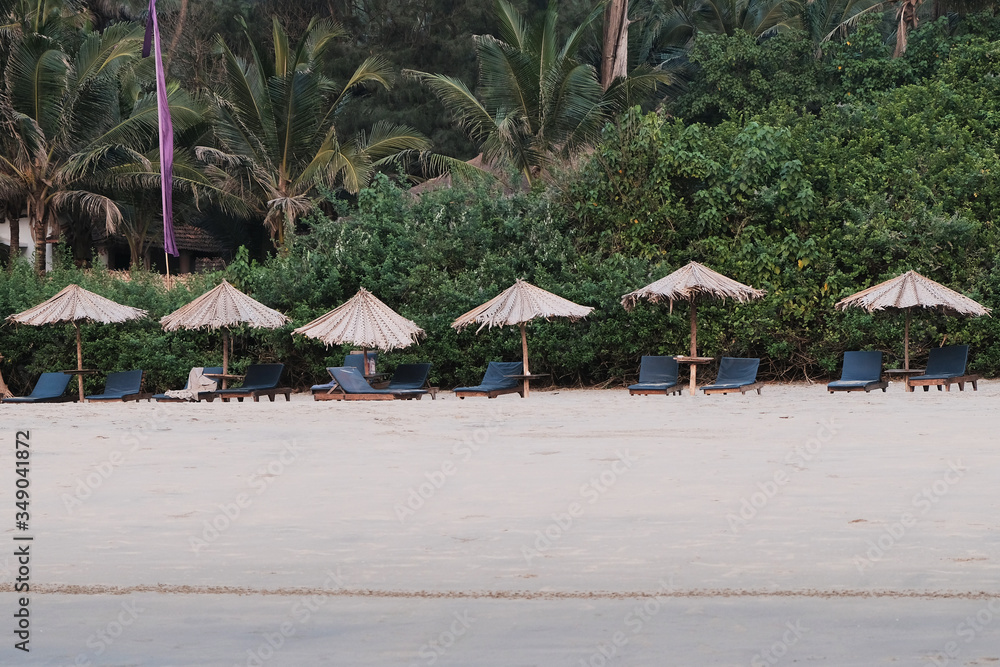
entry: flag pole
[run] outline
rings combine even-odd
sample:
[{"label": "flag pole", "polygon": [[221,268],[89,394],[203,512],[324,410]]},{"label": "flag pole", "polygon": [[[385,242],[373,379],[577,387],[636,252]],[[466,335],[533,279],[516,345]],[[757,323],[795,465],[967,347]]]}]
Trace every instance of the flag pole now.
[{"label": "flag pole", "polygon": [[172,170],[174,153],[172,124],[162,56],[156,9],[156,0],[149,0],[149,11],[142,53],[143,57],[153,54],[156,85],[160,158],[161,189],[163,224],[163,242],[166,264],[166,285],[169,290],[171,283],[169,265],[169,255],[179,256],[173,229],[172,202]]}]

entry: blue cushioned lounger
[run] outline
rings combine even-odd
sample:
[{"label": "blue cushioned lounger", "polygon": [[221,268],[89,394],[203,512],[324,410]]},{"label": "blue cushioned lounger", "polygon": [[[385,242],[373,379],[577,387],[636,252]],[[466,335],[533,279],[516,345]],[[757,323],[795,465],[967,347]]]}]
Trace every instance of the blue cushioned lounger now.
[{"label": "blue cushioned lounger", "polygon": [[640,363],[639,382],[628,387],[630,395],[665,394],[681,394],[681,389],[678,385],[678,364],[674,357],[668,356],[643,356]]},{"label": "blue cushioned lounger", "polygon": [[369,400],[420,399],[427,391],[419,388],[373,389],[365,379],[362,373],[352,367],[342,367],[329,369],[337,384],[333,391],[326,395],[323,400]]},{"label": "blue cushioned lounger", "polygon": [[523,371],[523,362],[499,362],[491,361],[480,385],[469,387],[460,387],[453,390],[458,397],[462,399],[466,397],[481,397],[494,398],[502,394],[517,393],[523,398],[523,381],[509,376],[520,375]]},{"label": "blue cushioned lounger", "polygon": [[278,393],[285,396],[286,401],[290,401],[291,388],[278,386],[284,368],[284,364],[254,364],[248,367],[242,386],[235,388],[220,389],[206,394],[206,399],[211,402],[216,397],[221,397],[224,402],[228,402],[230,398],[235,398],[241,403],[245,397],[252,397],[254,402],[258,402],[260,396],[267,396],[272,403]]},{"label": "blue cushioned lounger", "polygon": [[428,389],[428,377],[432,363],[414,363],[412,364],[401,364],[397,366],[389,383],[387,388],[391,390],[422,389]]},{"label": "blue cushioned lounger", "polygon": [[943,388],[948,392],[952,383],[958,384],[960,391],[964,390],[964,384],[969,381],[976,391],[980,375],[966,375],[966,369],[969,345],[957,345],[944,347],[932,348],[929,354],[927,366],[923,375],[913,376],[908,379],[907,390],[912,392],[915,386],[922,386],[924,391],[928,391],[930,386],[937,386],[939,391]]},{"label": "blue cushioned lounger", "polygon": [[888,385],[886,381],[882,380],[882,351],[877,351],[845,351],[841,380],[830,382],[827,386],[829,392],[842,391],[848,392],[855,391],[862,391],[869,392],[875,389],[881,389],[884,393]]},{"label": "blue cushioned lounger", "polygon": [[65,391],[72,376],[61,372],[42,373],[29,396],[8,398],[3,399],[2,403],[31,403],[75,401],[77,397],[65,395]]},{"label": "blue cushioned lounger", "polygon": [[[365,373],[363,358],[364,354],[349,354],[345,356],[344,367],[354,367],[364,375]],[[331,379],[328,383],[313,385],[310,390],[314,395],[321,392],[327,393],[336,386],[336,381]],[[367,353],[369,358],[374,362],[377,360],[377,352],[373,351]],[[327,367],[329,373],[333,367]]]},{"label": "blue cushioned lounger", "polygon": [[128,401],[151,400],[152,393],[141,393],[143,370],[134,370],[132,371],[110,373],[106,380],[104,394],[84,396],[87,401]]},{"label": "blue cushioned lounger", "polygon": [[744,393],[751,390],[756,390],[759,395],[761,385],[755,381],[760,362],[760,358],[740,358],[722,357],[716,381],[711,385],[707,385],[700,388],[707,394],[723,393],[722,394],[737,392]]}]

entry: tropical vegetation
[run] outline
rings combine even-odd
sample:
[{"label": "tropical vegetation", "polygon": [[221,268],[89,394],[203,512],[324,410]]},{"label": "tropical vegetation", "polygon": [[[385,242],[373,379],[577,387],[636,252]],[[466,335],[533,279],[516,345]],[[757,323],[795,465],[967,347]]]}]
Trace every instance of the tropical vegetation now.
[{"label": "tropical vegetation", "polygon": [[[28,215],[41,239],[60,233],[55,270],[43,276],[15,257],[0,278],[0,316],[23,310],[73,282],[151,312],[151,319],[117,327],[89,327],[84,333],[89,358],[106,370],[145,367],[155,388],[182,384],[188,367],[219,361],[221,347],[209,333],[162,333],[155,320],[224,278],[295,319],[287,329],[237,335],[237,367],[252,360],[282,360],[296,386],[310,385],[346,352],[290,336],[290,330],[340,303],[362,285],[429,331],[424,344],[386,357],[386,365],[420,359],[434,362],[433,380],[443,386],[478,379],[486,360],[517,357],[519,338],[510,331],[454,333],[450,320],[521,278],[597,309],[586,322],[532,324],[533,370],[551,373],[557,383],[618,383],[634,376],[640,354],[673,353],[686,347],[686,313],[648,304],[626,314],[619,297],[693,259],[769,293],[750,305],[708,304],[700,310],[699,344],[707,355],[760,355],[768,378],[809,379],[831,375],[845,349],[875,348],[900,357],[902,318],[834,311],[837,299],[912,268],[994,308],[1000,307],[1000,235],[996,226],[1000,81],[1000,19],[988,7],[910,4],[909,9],[864,2],[766,3],[638,0],[631,5],[627,75],[606,86],[599,78],[601,6],[581,0],[552,7],[501,2],[499,18],[463,5],[450,14],[440,0],[424,0],[422,14],[407,3],[385,0],[383,14],[344,3],[287,6],[276,3],[191,3],[171,59],[171,99],[179,156],[175,169],[179,224],[226,216],[267,245],[248,243],[221,273],[188,276],[167,289],[160,277],[137,269],[124,278],[93,266],[88,245],[94,228],[133,236],[136,259],[158,219],[158,167],[149,62],[137,57],[141,28],[122,17],[84,20],[66,4],[5,3],[10,21],[0,32],[0,216]],[[16,390],[24,390],[38,373],[71,362],[70,329],[12,327],[0,326],[1,371]],[[917,359],[942,342],[970,343],[974,371],[1000,374],[1000,328],[992,317],[966,321],[928,313],[915,318],[911,338]],[[486,178],[413,196],[409,184],[478,153],[531,179],[531,188],[514,192]],[[243,16],[243,22],[207,21],[210,8]],[[441,43],[428,26],[466,39]],[[386,15],[413,22],[412,32],[385,20]],[[179,17],[181,9],[162,2],[164,16]]]}]

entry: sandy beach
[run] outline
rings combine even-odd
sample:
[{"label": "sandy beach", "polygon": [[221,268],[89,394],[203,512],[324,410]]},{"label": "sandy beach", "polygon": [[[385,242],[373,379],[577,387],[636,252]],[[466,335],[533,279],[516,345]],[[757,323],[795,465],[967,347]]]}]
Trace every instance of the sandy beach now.
[{"label": "sandy beach", "polygon": [[273,403],[2,406],[4,532],[14,545],[14,432],[28,429],[31,443],[31,652],[14,650],[17,561],[10,547],[0,559],[2,617],[8,618],[0,663],[40,665],[877,665],[983,665],[1000,663],[1000,452],[997,447],[999,383],[985,381],[977,391],[905,393],[897,383],[885,393],[828,395],[822,385],[766,385],[762,395],[631,397],[624,390],[536,390],[529,399],[459,400],[444,392],[437,400],[320,404],[303,395]]}]

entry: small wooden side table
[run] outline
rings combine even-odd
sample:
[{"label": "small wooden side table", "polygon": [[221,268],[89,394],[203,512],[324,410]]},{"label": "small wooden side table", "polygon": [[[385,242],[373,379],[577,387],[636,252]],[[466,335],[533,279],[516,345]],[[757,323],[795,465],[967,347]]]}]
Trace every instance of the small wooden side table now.
[{"label": "small wooden side table", "polygon": [[676,356],[675,359],[679,364],[688,364],[690,377],[689,384],[689,392],[692,396],[696,395],[696,384],[697,366],[704,365],[714,361],[714,357],[702,357],[680,356]]},{"label": "small wooden side table", "polygon": [[246,375],[233,374],[211,373],[203,373],[204,376],[221,380],[222,384],[221,389],[228,389],[228,380],[243,380]]},{"label": "small wooden side table", "polygon": [[79,403],[84,403],[83,375],[96,375],[101,373],[101,371],[97,369],[72,369],[68,370],[59,371],[65,374],[74,375],[78,375]]}]

